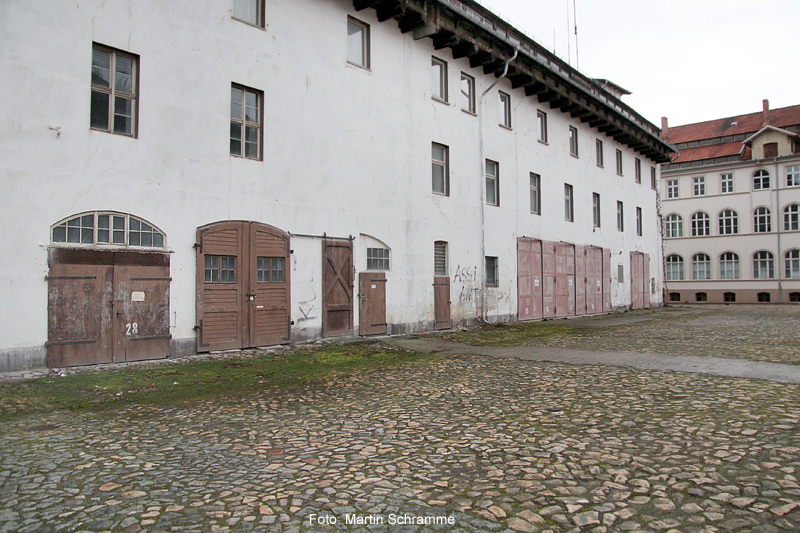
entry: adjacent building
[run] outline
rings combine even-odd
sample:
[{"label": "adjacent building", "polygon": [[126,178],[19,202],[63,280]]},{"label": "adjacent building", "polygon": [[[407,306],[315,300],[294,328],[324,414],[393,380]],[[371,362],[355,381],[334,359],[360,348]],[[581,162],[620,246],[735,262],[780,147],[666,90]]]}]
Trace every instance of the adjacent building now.
[{"label": "adjacent building", "polygon": [[4,198],[0,288],[0,369],[88,364],[270,345],[321,337],[426,331],[485,321],[531,320],[661,304],[661,227],[656,212],[656,165],[669,160],[671,149],[653,126],[620,100],[619,87],[586,77],[475,2],[450,0],[141,0],[11,1],[0,3],[0,136],[0,176]]},{"label": "adjacent building", "polygon": [[760,112],[670,128],[664,118],[662,124],[662,138],[678,149],[674,159],[661,167],[660,191],[665,239],[665,271],[669,301],[680,302],[780,303],[800,302],[800,135],[800,105],[771,110],[766,99]]}]

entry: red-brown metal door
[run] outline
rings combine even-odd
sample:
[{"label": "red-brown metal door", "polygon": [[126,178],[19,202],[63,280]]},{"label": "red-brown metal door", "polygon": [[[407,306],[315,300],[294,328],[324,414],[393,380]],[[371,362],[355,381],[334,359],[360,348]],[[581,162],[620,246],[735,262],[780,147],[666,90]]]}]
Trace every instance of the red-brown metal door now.
[{"label": "red-brown metal door", "polygon": [[353,249],[351,241],[345,241],[324,239],[322,244],[323,248],[322,258],[323,262],[322,335],[326,337],[349,335],[353,335],[353,283],[354,279],[353,264]]},{"label": "red-brown metal door", "polygon": [[384,272],[361,272],[359,276],[359,297],[360,301],[359,312],[359,335],[375,335],[387,333],[386,312],[386,285],[387,279]]},{"label": "red-brown metal door", "polygon": [[644,269],[643,264],[643,254],[639,252],[630,252],[630,265],[631,287],[631,309],[639,309],[643,308],[643,273]]},{"label": "red-brown metal door", "polygon": [[450,329],[452,327],[450,307],[451,303],[450,298],[450,277],[434,277],[434,313],[435,317],[434,330]]},{"label": "red-brown metal door", "polygon": [[47,359],[48,367],[53,368],[111,362],[113,358],[113,341],[111,311],[111,303],[113,287],[113,265],[63,264],[51,264],[48,278],[48,328]]},{"label": "red-brown metal door", "polygon": [[249,328],[249,346],[267,346],[290,341],[290,243],[288,234],[276,228],[267,225],[251,222],[249,226],[248,267],[248,285],[245,304],[248,308]]},{"label": "red-brown metal door", "polygon": [[587,277],[586,272],[587,252],[587,248],[582,246],[575,246],[575,314],[579,315],[583,315],[587,313]]},{"label": "red-brown metal door", "polygon": [[611,253],[610,249],[602,249],[602,269],[603,291],[602,298],[603,312],[611,312]]},{"label": "red-brown metal door", "polygon": [[587,280],[586,285],[587,313],[592,314],[601,312],[603,305],[602,260],[602,249],[595,247],[588,247],[586,251],[586,276]]},{"label": "red-brown metal door", "polygon": [[542,319],[542,241],[526,238],[519,238],[518,243],[518,317],[519,321]]},{"label": "red-brown metal door", "polygon": [[574,246],[570,244],[558,243],[556,249],[556,316],[571,316],[575,314],[575,253]]},{"label": "red-brown metal door", "polygon": [[650,259],[649,254],[643,254],[643,275],[644,283],[643,304],[644,308],[650,308],[651,306],[650,296],[651,292],[650,264]]},{"label": "red-brown metal door", "polygon": [[556,260],[555,245],[550,242],[542,241],[542,281],[543,317],[547,318],[556,316]]},{"label": "red-brown metal door", "polygon": [[118,265],[114,269],[113,331],[114,341],[114,353],[113,358],[114,362],[144,360],[169,356],[170,351],[169,308],[170,266]]}]

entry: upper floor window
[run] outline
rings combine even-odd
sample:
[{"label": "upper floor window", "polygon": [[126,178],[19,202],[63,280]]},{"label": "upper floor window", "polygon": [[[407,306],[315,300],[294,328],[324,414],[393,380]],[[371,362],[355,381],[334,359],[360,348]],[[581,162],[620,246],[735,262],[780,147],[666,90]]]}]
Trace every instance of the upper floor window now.
[{"label": "upper floor window", "polygon": [[637,236],[643,236],[643,212],[641,207],[636,207],[635,216],[636,214],[636,232]]},{"label": "upper floor window", "polygon": [[367,247],[367,270],[377,270],[386,271],[390,270],[390,252],[388,248],[378,247]]},{"label": "upper floor window", "polygon": [[652,166],[650,167],[651,181],[651,188],[655,190],[656,188],[657,190],[657,183],[656,168]]},{"label": "upper floor window", "polygon": [[486,160],[486,174],[485,178],[486,182],[486,202],[488,205],[499,206],[499,164],[493,161]]},{"label": "upper floor window", "polygon": [[257,160],[261,160],[261,137],[262,105],[263,93],[243,86],[231,85],[231,113],[230,136],[230,155]]},{"label": "upper floor window", "polygon": [[347,60],[350,64],[367,69],[370,69],[370,38],[369,25],[348,16],[347,27],[348,36],[347,43]]},{"label": "upper floor window", "polygon": [[447,63],[444,61],[434,57],[431,58],[432,79],[432,95],[434,99],[444,102],[448,102],[447,71]]},{"label": "upper floor window", "polygon": [[449,196],[449,190],[448,147],[444,145],[433,143],[432,146],[432,189],[433,193]]},{"label": "upper floor window", "polygon": [[719,225],[719,234],[724,235],[738,233],[738,215],[734,210],[726,209],[721,212],[718,219]]},{"label": "upper floor window", "polygon": [[730,193],[734,192],[733,173],[724,173],[720,175],[720,187],[721,193]]},{"label": "upper floor window", "polygon": [[771,143],[765,143],[763,146],[764,154],[764,158],[773,158],[778,157],[778,144],[775,142]]},{"label": "upper floor window", "polygon": [[537,110],[538,131],[539,135],[538,141],[547,144],[548,135],[547,126],[547,114],[541,110]]},{"label": "upper floor window", "polygon": [[234,0],[233,17],[238,20],[259,27],[264,27],[264,0]]},{"label": "upper floor window", "polygon": [[501,91],[499,93],[499,102],[501,117],[500,125],[507,128],[511,128],[511,96]]},{"label": "upper floor window", "polygon": [[622,201],[617,201],[617,210],[616,214],[617,218],[617,228],[620,232],[624,231],[624,206]]},{"label": "upper floor window", "polygon": [[123,246],[165,248],[165,234],[145,221],[128,214],[121,213],[96,211],[81,214],[62,221],[51,227],[51,239],[53,243]]},{"label": "upper floor window", "polygon": [[574,221],[573,189],[572,185],[566,184],[564,186],[564,213],[565,221],[572,222]]},{"label": "upper floor window", "polygon": [[530,210],[532,214],[540,214],[541,199],[540,182],[540,176],[534,173],[530,173]]},{"label": "upper floor window", "polygon": [[666,269],[666,280],[670,281],[680,280],[684,280],[683,269],[683,258],[675,253],[666,257],[665,261]]},{"label": "upper floor window", "polygon": [[682,237],[683,235],[682,217],[678,214],[673,214],[667,215],[665,224],[666,228],[666,237],[671,238]]},{"label": "upper floor window", "polygon": [[766,207],[762,207],[755,208],[754,213],[754,232],[759,233],[771,232],[771,214],[770,210]]},{"label": "upper floor window", "polygon": [[774,270],[773,253],[766,251],[759,251],[754,254],[753,259],[753,273],[755,279],[769,279],[774,278]]},{"label": "upper floor window", "polygon": [[784,212],[784,230],[787,231],[800,230],[800,204],[791,204],[785,207]]},{"label": "upper floor window", "polygon": [[705,177],[693,177],[693,196],[701,196],[705,195]]},{"label": "upper floor window", "polygon": [[597,193],[593,193],[592,197],[593,201],[593,227],[597,228],[601,226],[600,198],[600,195]]},{"label": "upper floor window", "polygon": [[785,253],[785,278],[800,278],[800,250],[794,249],[795,250],[790,250]]},{"label": "upper floor window", "polygon": [[599,139],[596,139],[596,162],[597,166],[602,167],[604,166],[604,160],[603,141]]},{"label": "upper floor window", "polygon": [[635,182],[637,183],[641,183],[642,179],[641,174],[641,161],[639,158],[635,158]]},{"label": "upper floor window", "polygon": [[90,126],[94,129],[136,137],[138,75],[138,57],[118,50],[94,44],[92,50]]},{"label": "upper floor window", "polygon": [[765,170],[761,169],[756,171],[753,175],[753,190],[764,190],[770,188],[770,177],[769,173]]},{"label": "upper floor window", "polygon": [[711,266],[710,257],[704,253],[697,253],[692,258],[692,279],[701,280],[711,279]]},{"label": "upper floor window", "polygon": [[720,255],[720,279],[739,279],[740,276],[739,271],[739,258],[737,254],[732,252],[726,252]]},{"label": "upper floor window", "polygon": [[476,110],[475,95],[475,79],[472,77],[462,72],[461,75],[461,88],[462,110],[474,114]]},{"label": "upper floor window", "polygon": [[670,199],[678,198],[679,196],[678,184],[678,180],[667,180],[667,198]]},{"label": "upper floor window", "polygon": [[786,186],[789,187],[800,186],[800,165],[786,166]]},{"label": "upper floor window", "polygon": [[578,137],[578,132],[576,128],[570,125],[569,130],[569,138],[570,154],[577,157],[579,156]]},{"label": "upper floor window", "polygon": [[710,218],[708,214],[704,212],[698,212],[694,214],[693,213],[691,222],[692,230],[692,236],[706,236],[710,235]]},{"label": "upper floor window", "polygon": [[618,149],[616,151],[616,173],[619,175],[623,175],[623,166],[622,151]]}]

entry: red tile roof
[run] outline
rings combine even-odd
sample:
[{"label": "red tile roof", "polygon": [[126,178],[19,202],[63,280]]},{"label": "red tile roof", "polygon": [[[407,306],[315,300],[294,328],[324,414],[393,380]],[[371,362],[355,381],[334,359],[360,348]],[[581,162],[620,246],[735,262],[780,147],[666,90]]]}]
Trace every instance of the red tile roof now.
[{"label": "red tile roof", "polygon": [[673,157],[672,163],[676,163],[701,160],[738,155],[742,150],[742,142],[733,142],[731,143],[721,144],[710,146],[706,146],[694,148],[687,148],[679,150],[675,157]]},{"label": "red tile roof", "polygon": [[[662,133],[662,138],[671,144],[745,133],[754,133],[760,130],[764,124],[764,116],[762,111],[748,114],[692,124],[672,127]],[[800,105],[769,110],[769,125],[780,128],[800,124]]]}]

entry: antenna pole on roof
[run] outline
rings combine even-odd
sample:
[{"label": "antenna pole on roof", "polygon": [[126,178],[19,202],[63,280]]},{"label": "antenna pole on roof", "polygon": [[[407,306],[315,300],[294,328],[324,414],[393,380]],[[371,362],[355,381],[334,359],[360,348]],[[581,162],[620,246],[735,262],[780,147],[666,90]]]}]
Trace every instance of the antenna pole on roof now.
[{"label": "antenna pole on roof", "polygon": [[580,71],[579,64],[578,40],[577,18],[576,1],[577,0],[573,0],[573,11],[574,29],[576,45],[576,69]]},{"label": "antenna pole on roof", "polygon": [[568,55],[568,64],[571,64],[571,50],[569,34],[570,19],[569,12],[569,0],[566,0],[567,10],[567,33]]}]

